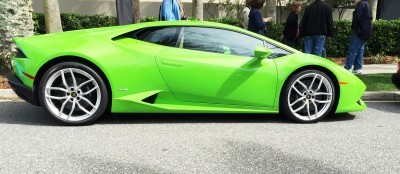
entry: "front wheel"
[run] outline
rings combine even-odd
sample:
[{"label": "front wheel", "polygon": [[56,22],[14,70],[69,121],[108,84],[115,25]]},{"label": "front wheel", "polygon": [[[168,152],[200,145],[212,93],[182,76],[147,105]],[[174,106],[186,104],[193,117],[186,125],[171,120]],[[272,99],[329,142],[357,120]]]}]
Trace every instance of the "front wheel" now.
[{"label": "front wheel", "polygon": [[65,62],[55,65],[46,71],[39,85],[39,97],[41,105],[55,118],[63,123],[74,125],[79,125],[92,123],[102,115],[107,107],[108,103],[108,93],[105,84],[99,75],[91,68],[82,64],[74,62]]},{"label": "front wheel", "polygon": [[316,122],[329,114],[335,106],[336,98],[336,93],[335,86],[332,80],[329,76],[322,72],[318,70],[306,70],[298,73],[290,78],[285,86],[282,91],[281,106],[281,112],[290,119],[296,122],[305,123],[309,123]]}]

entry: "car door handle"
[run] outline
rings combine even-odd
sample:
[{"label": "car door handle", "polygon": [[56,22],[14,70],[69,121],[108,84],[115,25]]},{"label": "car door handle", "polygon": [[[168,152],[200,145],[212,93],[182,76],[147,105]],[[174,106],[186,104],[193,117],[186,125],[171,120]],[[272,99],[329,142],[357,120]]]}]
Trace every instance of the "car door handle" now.
[{"label": "car door handle", "polygon": [[170,66],[183,67],[183,64],[180,63],[175,61],[169,60],[162,60],[161,62],[162,64]]}]

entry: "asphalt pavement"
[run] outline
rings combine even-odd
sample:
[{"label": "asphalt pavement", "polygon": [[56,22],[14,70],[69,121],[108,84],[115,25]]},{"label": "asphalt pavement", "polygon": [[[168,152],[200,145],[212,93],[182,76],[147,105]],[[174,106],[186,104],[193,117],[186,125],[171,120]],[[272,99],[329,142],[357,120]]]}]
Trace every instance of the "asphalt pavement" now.
[{"label": "asphalt pavement", "polygon": [[299,124],[293,123],[276,115],[200,114],[163,114],[154,116],[149,114],[126,114],[108,115],[96,124],[89,126],[60,126],[42,109],[20,101],[1,101],[0,106],[0,173],[176,173],[180,174],[197,173],[349,173],[400,173],[400,102],[368,102],[368,109],[362,112],[335,115],[315,124]]}]

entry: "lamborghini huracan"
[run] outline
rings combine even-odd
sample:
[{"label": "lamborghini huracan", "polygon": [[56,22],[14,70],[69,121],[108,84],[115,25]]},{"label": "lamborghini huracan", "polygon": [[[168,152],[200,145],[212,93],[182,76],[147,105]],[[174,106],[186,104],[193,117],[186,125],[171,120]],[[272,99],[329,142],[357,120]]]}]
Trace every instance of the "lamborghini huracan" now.
[{"label": "lamborghini huracan", "polygon": [[366,104],[360,99],[366,87],[357,77],[331,61],[320,57],[303,53],[271,39],[234,26],[210,22],[196,21],[163,21],[102,28],[81,30],[13,39],[18,48],[16,56],[12,58],[13,73],[7,75],[10,84],[19,97],[34,105],[43,107],[57,120],[66,124],[77,125],[93,123],[106,112],[117,113],[270,113],[283,115],[296,122],[307,123],[316,122],[330,114],[365,110]]}]

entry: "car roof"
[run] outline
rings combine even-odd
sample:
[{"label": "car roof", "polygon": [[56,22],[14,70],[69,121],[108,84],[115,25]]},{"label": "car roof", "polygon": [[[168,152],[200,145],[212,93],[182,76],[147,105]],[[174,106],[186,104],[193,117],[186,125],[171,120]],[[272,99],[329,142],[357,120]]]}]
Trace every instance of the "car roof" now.
[{"label": "car roof", "polygon": [[287,50],[291,50],[293,52],[298,52],[298,51],[283,44],[271,39],[266,37],[244,29],[236,26],[220,23],[207,21],[191,20],[180,20],[178,21],[164,21],[146,22],[135,24],[127,25],[131,30],[134,29],[144,28],[151,27],[165,27],[172,26],[185,27],[189,26],[198,27],[206,27],[217,28],[235,31],[255,37],[261,39],[266,40],[270,43],[272,43],[275,45],[279,45]]},{"label": "car roof", "polygon": [[214,22],[205,21],[191,20],[180,20],[178,21],[162,21],[148,22],[144,23],[148,26],[200,26],[211,27],[226,28],[239,29],[241,28],[230,25]]},{"label": "car roof", "polygon": [[147,27],[157,27],[176,26],[181,26],[185,27],[189,26],[198,27],[207,27],[224,29],[236,31],[250,35],[257,38],[264,39],[269,39],[255,33],[236,26],[221,23],[215,22],[206,21],[190,20],[181,20],[179,21],[164,21],[148,22],[142,23],[140,24],[144,24],[144,28]]},{"label": "car roof", "polygon": [[248,34],[253,35],[254,33],[236,26],[225,24],[214,22],[207,21],[189,20],[182,20],[178,21],[161,21],[151,22],[141,23],[144,24],[148,27],[155,27],[160,26],[158,27],[169,26],[184,26],[203,27],[208,27],[225,29],[243,32]]}]

